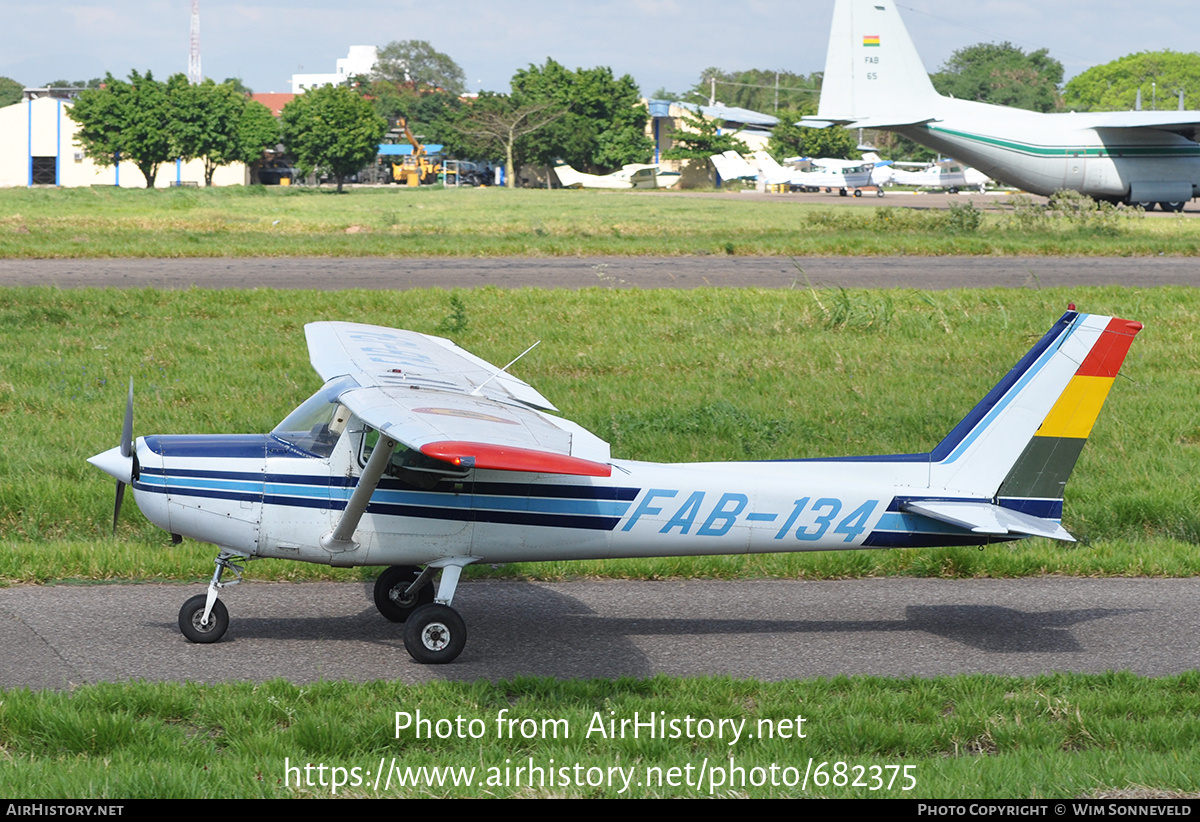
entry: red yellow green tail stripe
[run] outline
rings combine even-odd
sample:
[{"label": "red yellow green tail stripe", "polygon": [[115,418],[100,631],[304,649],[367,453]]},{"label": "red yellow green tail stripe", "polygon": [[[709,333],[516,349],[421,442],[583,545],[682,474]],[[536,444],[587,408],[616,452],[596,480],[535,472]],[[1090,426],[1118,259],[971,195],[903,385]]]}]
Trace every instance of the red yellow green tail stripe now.
[{"label": "red yellow green tail stripe", "polygon": [[1066,482],[1089,435],[1134,337],[1142,328],[1142,323],[1114,318],[1109,322],[1019,458],[1001,486],[998,497],[1062,498]]}]

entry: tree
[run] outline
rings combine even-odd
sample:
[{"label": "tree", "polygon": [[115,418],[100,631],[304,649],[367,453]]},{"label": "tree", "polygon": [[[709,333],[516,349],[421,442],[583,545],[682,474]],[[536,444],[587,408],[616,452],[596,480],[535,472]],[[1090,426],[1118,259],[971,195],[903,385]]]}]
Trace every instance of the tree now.
[{"label": "tree", "polygon": [[21,101],[23,96],[23,85],[17,81],[7,77],[0,76],[0,107],[12,105]]},{"label": "tree", "polygon": [[473,105],[463,111],[455,126],[458,137],[454,147],[469,156],[505,159],[506,187],[513,188],[516,182],[515,171],[516,147],[519,140],[544,128],[564,116],[567,112],[548,102],[521,105],[514,98],[498,95],[480,95]]},{"label": "tree", "polygon": [[308,90],[284,106],[281,117],[284,143],[304,171],[324,170],[333,175],[337,182],[337,190],[341,194],[345,179],[372,161],[378,154],[378,145],[388,129],[387,121],[375,113],[370,104],[352,89],[343,85],[329,85]]},{"label": "tree", "polygon": [[245,85],[242,79],[237,77],[230,78],[226,78],[220,85],[230,86],[236,91],[241,94],[247,96],[251,95],[253,92],[251,88]]},{"label": "tree", "polygon": [[399,85],[387,80],[364,78],[352,78],[352,87],[362,96],[370,102],[377,113],[393,124],[404,118],[413,132],[427,142],[444,143],[453,141],[453,122],[463,105],[463,100],[457,96],[441,90],[414,90],[406,84]]},{"label": "tree", "polygon": [[818,158],[851,159],[856,158],[858,142],[856,130],[835,127],[819,128],[809,128],[796,125],[803,113],[797,110],[787,109],[779,113],[779,123],[772,131],[767,151],[778,160],[794,156]]},{"label": "tree", "polygon": [[1061,100],[1058,89],[1063,77],[1063,68],[1060,62],[1050,57],[1046,48],[1027,54],[1017,46],[1006,43],[981,43],[955,51],[937,74],[930,75],[934,87],[941,94],[964,99],[1049,113],[1061,107]]},{"label": "tree", "polygon": [[215,168],[236,162],[243,154],[240,143],[239,123],[247,102],[245,96],[226,84],[217,85],[210,79],[190,86],[185,75],[176,73],[167,82],[171,111],[170,126],[175,154],[187,160],[199,159],[203,161],[205,186],[210,188]]},{"label": "tree", "polygon": [[465,86],[465,73],[451,57],[435,50],[428,41],[420,40],[392,41],[379,51],[376,65],[371,79],[388,81],[397,85],[407,85],[414,90],[425,89],[441,89],[457,97],[463,93]]},{"label": "tree", "polygon": [[644,134],[649,112],[641,102],[638,86],[629,74],[616,79],[610,67],[569,70],[549,57],[544,66],[532,66],[518,71],[512,79],[513,99],[518,106],[551,106],[563,112],[553,123],[530,133],[521,143],[520,152],[527,160],[552,166],[558,159],[587,172],[605,173],[628,163],[647,162],[653,149],[653,142]]},{"label": "tree", "polygon": [[131,161],[143,173],[147,188],[153,188],[158,169],[162,163],[174,159],[176,155],[170,129],[171,109],[166,85],[153,79],[150,70],[144,76],[132,70],[128,82],[117,80],[108,73],[102,88],[84,90],[68,110],[69,116],[81,126],[75,137],[95,163],[107,167],[123,160]]},{"label": "tree", "polygon": [[280,123],[268,107],[256,101],[247,100],[238,121],[238,152],[233,161],[243,163],[252,169],[251,179],[254,180],[253,168],[263,157],[264,152],[275,148],[280,143]]},{"label": "tree", "polygon": [[685,160],[704,163],[709,180],[715,184],[716,180],[715,168],[710,160],[711,156],[730,150],[745,153],[749,151],[748,147],[733,134],[721,134],[721,120],[711,119],[696,111],[684,115],[682,121],[687,130],[677,130],[672,135],[673,146],[662,154],[665,160]]},{"label": "tree", "polygon": [[99,89],[103,84],[103,78],[93,78],[84,82],[83,80],[71,81],[60,79],[45,84],[45,88]]},{"label": "tree", "polygon": [[210,79],[195,85],[189,85],[184,75],[178,74],[171,77],[167,82],[171,108],[170,128],[176,153],[186,159],[201,159],[204,166],[205,186],[211,186],[216,168],[238,162],[250,166],[260,159],[264,150],[275,146],[279,140],[279,124],[268,108],[259,103],[249,100],[234,84],[227,82],[216,84]]},{"label": "tree", "polygon": [[1179,92],[1184,92],[1185,106],[1200,107],[1200,54],[1161,51],[1132,54],[1106,64],[1091,68],[1069,81],[1063,91],[1063,104],[1071,110],[1094,111],[1130,110],[1135,107],[1138,90],[1142,91],[1142,108],[1176,109]]}]

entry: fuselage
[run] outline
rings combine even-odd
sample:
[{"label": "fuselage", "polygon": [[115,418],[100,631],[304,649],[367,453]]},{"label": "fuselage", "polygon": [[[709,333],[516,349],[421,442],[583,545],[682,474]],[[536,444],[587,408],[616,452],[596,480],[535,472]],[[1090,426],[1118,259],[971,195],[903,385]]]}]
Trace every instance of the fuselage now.
[{"label": "fuselage", "polygon": [[[272,435],[152,436],[136,440],[140,472],[132,487],[139,508],[156,525],[174,534],[216,544],[249,557],[273,557],[336,565],[421,565],[452,556],[486,562],[505,562],[710,554],[758,553],[983,543],[997,539],[899,510],[905,500],[934,498],[985,501],[973,496],[930,492],[928,455],[845,460],[667,464],[615,460],[611,477],[588,477],[477,470],[448,475],[385,476],[374,493],[351,550],[330,551],[319,540],[334,526],[354,489],[363,464],[361,426],[350,425],[326,458],[302,451]],[[1060,519],[1061,499],[1048,500],[1035,514]]]},{"label": "fuselage", "polygon": [[834,9],[818,113],[810,122],[823,125],[836,124],[895,131],[1005,183],[1044,196],[1066,188],[1103,200],[1169,204],[1174,211],[1200,191],[1200,144],[1194,141],[1200,125],[1200,111],[1138,111],[1071,113],[1042,113],[938,95],[894,3],[877,0],[837,0]]},{"label": "fuselage", "polygon": [[993,178],[1026,191],[1046,196],[1067,188],[1098,199],[1136,201],[1186,201],[1200,193],[1200,145],[1170,131],[1147,128],[1111,128],[1096,125],[1111,119],[1111,115],[1080,113],[1045,114],[979,103],[941,98],[936,117],[929,123],[892,128],[897,132],[979,170]]}]

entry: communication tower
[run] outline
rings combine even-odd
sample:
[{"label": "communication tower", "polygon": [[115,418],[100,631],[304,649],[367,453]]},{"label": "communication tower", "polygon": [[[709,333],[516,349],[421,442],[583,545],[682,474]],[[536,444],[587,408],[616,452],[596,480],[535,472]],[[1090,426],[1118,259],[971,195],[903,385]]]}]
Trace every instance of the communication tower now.
[{"label": "communication tower", "polygon": [[199,84],[202,80],[200,47],[199,10],[199,0],[191,0],[190,46],[188,68],[188,81],[192,84]]}]

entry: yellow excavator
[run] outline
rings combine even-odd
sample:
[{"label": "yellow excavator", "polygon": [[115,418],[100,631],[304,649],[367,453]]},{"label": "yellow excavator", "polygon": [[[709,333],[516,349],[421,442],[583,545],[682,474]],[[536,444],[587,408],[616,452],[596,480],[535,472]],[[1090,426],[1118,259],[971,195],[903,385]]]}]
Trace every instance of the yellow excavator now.
[{"label": "yellow excavator", "polygon": [[428,155],[425,148],[412,133],[408,127],[405,118],[400,118],[397,124],[413,148],[412,154],[403,156],[400,163],[392,163],[392,181],[412,187],[427,183],[433,183],[442,170],[442,165]]}]

